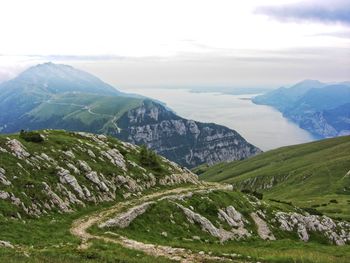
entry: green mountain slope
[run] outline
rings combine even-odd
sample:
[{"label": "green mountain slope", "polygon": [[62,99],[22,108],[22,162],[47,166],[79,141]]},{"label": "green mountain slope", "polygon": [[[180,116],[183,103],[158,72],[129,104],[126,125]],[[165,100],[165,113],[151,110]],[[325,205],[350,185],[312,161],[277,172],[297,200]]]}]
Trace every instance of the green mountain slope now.
[{"label": "green mountain slope", "polygon": [[52,262],[56,263],[105,262],[232,262],[313,262],[332,262],[345,263],[350,254],[350,223],[310,213],[315,211],[301,209],[290,204],[267,200],[259,200],[255,196],[235,191],[230,185],[200,182],[195,174],[144,148],[120,141],[114,138],[89,133],[45,130],[0,136],[0,262]]},{"label": "green mountain slope", "polygon": [[109,133],[114,130],[119,130],[116,122],[121,116],[130,110],[141,106],[144,99],[116,96],[104,96],[82,93],[64,93],[66,94],[57,95],[43,103],[26,114],[21,119],[22,125],[28,129],[59,128],[70,130],[76,130],[100,133]]},{"label": "green mountain slope", "polygon": [[285,147],[270,151],[246,160],[229,163],[223,163],[209,167],[198,167],[195,171],[199,174],[201,174],[200,179],[205,180],[230,183],[241,189],[247,189],[265,192],[264,193],[265,198],[272,198],[286,201],[290,201],[304,207],[313,207],[324,213],[337,217],[350,218],[350,136],[342,137],[293,146]]},{"label": "green mountain slope", "polygon": [[260,152],[258,148],[250,144],[234,130],[215,124],[201,123],[182,118],[160,103],[151,100],[138,95],[122,93],[92,75],[69,66],[50,63],[45,63],[28,69],[12,80],[0,84],[0,133],[13,133],[22,130],[33,130],[50,128],[89,132],[110,135],[134,144],[145,145],[171,160],[186,167],[193,167],[203,163],[211,164],[223,161],[228,161],[247,158]]},{"label": "green mountain slope", "polygon": [[[38,217],[51,211],[69,212],[96,203],[118,199],[126,193],[136,193],[145,191],[149,188],[168,184],[166,177],[172,175],[177,183],[195,182],[197,178],[176,165],[161,157],[156,157],[155,164],[149,165],[143,165],[144,161],[141,157],[140,149],[133,145],[100,135],[99,136],[87,133],[71,133],[63,131],[45,130],[39,133],[24,133],[20,135],[0,136],[0,208],[2,216],[27,217]],[[41,142],[33,141],[36,137],[45,139]],[[176,181],[177,176],[184,177]]]}]

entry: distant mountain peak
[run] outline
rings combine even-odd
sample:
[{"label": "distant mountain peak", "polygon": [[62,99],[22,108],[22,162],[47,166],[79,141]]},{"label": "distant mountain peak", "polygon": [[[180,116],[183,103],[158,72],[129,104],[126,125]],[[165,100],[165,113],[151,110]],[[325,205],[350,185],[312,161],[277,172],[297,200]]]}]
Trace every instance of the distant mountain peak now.
[{"label": "distant mountain peak", "polygon": [[313,86],[317,87],[326,85],[326,84],[319,81],[319,80],[310,79],[306,79],[304,80],[303,80],[299,82],[292,86],[292,87],[303,86]]},{"label": "distant mountain peak", "polygon": [[119,95],[122,93],[110,85],[104,82],[95,76],[89,73],[64,64],[58,64],[50,62],[39,64],[29,68],[20,74],[15,78],[6,83],[7,86],[18,87],[29,89],[32,91],[43,91],[47,93],[51,93],[80,92],[84,92],[102,95]]},{"label": "distant mountain peak", "polygon": [[318,80],[314,79],[305,79],[299,82],[300,83],[322,83]]}]

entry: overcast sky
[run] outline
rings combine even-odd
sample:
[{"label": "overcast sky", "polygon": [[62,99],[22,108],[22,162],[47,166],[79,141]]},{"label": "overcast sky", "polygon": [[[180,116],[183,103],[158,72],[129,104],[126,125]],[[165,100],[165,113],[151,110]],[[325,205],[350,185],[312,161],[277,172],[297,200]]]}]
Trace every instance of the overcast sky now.
[{"label": "overcast sky", "polygon": [[70,64],[95,74],[111,84],[121,87],[203,85],[273,87],[295,82],[308,78],[326,81],[341,81],[350,79],[350,0],[307,0],[303,1],[287,0],[246,0],[242,1],[226,0],[129,0],[125,1],[109,0],[1,0],[0,5],[0,80],[8,79],[27,67],[34,64],[47,61]]}]

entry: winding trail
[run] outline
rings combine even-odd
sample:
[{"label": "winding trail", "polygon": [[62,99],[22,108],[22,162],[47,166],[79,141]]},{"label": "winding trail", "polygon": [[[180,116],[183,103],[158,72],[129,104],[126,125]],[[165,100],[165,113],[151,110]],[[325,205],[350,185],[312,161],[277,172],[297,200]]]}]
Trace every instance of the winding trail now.
[{"label": "winding trail", "polygon": [[172,260],[179,261],[184,263],[195,262],[203,262],[204,260],[233,262],[232,258],[214,256],[206,254],[193,252],[191,250],[183,248],[179,248],[154,244],[149,244],[130,239],[126,237],[110,232],[105,233],[116,236],[114,238],[88,233],[89,228],[105,220],[111,215],[119,213],[125,208],[129,208],[151,200],[155,200],[169,196],[178,195],[188,192],[196,192],[206,190],[222,190],[227,189],[227,185],[217,184],[210,184],[206,183],[193,187],[181,187],[173,189],[160,191],[158,192],[145,195],[140,198],[132,200],[120,202],[109,208],[101,210],[90,215],[88,215],[74,221],[70,230],[73,235],[81,239],[81,244],[78,249],[86,249],[90,246],[89,241],[92,239],[100,240],[121,245],[126,248],[138,250],[155,257],[162,256]]},{"label": "winding trail", "polygon": [[[73,103],[54,102],[53,103],[50,99],[46,101],[41,102],[44,103],[56,105],[71,106],[72,106],[80,108],[79,110],[84,110],[88,112],[88,113],[92,115],[106,117],[111,119],[104,125],[105,126],[109,123],[111,123],[119,133],[121,130],[117,125],[116,123],[117,119],[117,115],[105,114],[94,112],[92,106],[88,105],[77,104]],[[66,117],[76,114],[76,111],[72,111],[74,112],[69,113]]]}]

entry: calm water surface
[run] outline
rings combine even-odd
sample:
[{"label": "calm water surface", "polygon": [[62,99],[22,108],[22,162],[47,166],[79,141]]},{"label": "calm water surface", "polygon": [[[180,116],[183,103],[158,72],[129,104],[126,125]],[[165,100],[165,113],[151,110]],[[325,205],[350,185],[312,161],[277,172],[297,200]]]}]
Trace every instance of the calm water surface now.
[{"label": "calm water surface", "polygon": [[217,93],[193,93],[187,90],[181,89],[148,89],[129,89],[125,91],[144,95],[164,102],[174,111],[179,115],[185,118],[203,122],[212,122],[223,125],[236,130],[246,139],[251,143],[259,147],[264,151],[288,145],[298,144],[315,140],[309,133],[283,117],[281,113],[271,107],[262,105],[257,105],[248,100],[255,95],[229,95]]}]

